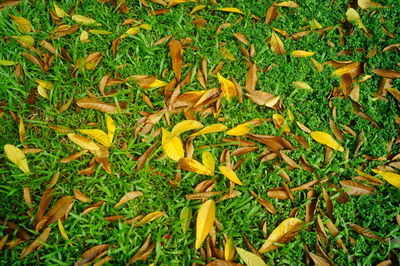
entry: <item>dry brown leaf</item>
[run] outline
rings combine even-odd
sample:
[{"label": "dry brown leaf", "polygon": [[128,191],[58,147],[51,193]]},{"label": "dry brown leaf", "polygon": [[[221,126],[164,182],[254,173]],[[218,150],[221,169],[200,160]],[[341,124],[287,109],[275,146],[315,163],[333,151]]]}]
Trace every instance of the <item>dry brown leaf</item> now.
[{"label": "dry brown leaf", "polygon": [[257,201],[260,204],[269,212],[272,214],[276,214],[276,208],[268,201],[259,197],[259,195],[253,191],[250,191],[250,192],[252,195]]},{"label": "dry brown leaf", "polygon": [[359,225],[353,223],[349,223],[350,228],[354,231],[366,237],[377,240],[383,242],[385,242],[385,240],[377,235],[371,231]]},{"label": "dry brown leaf", "polygon": [[60,163],[68,163],[70,162],[78,159],[89,151],[90,150],[85,149],[77,153],[71,155],[67,157],[60,160]]},{"label": "dry brown leaf", "polygon": [[77,266],[82,266],[94,261],[97,258],[106,254],[107,250],[109,249],[109,245],[107,244],[103,244],[101,245],[97,245],[84,252],[82,256],[82,259],[78,261],[73,265]]},{"label": "dry brown leaf", "polygon": [[156,243],[150,244],[151,234],[149,234],[146,238],[145,242],[144,243],[131,259],[128,261],[127,265],[131,265],[133,263],[141,260],[142,261],[147,260],[148,257],[153,251],[156,246]]},{"label": "dry brown leaf", "polygon": [[175,77],[178,81],[179,82],[181,78],[181,70],[183,62],[182,58],[183,50],[181,43],[177,40],[173,40],[169,42],[170,55],[172,59],[172,65],[175,75]]},{"label": "dry brown leaf", "polygon": [[83,202],[88,203],[86,202],[91,202],[91,199],[87,196],[82,193],[82,192],[75,188],[73,190],[75,198],[80,201]]},{"label": "dry brown leaf", "polygon": [[140,191],[132,191],[130,192],[129,192],[122,197],[117,204],[114,205],[114,208],[118,207],[127,202],[134,199],[139,197],[143,195],[144,194]]},{"label": "dry brown leaf", "polygon": [[96,52],[88,55],[85,59],[85,69],[90,70],[94,70],[97,66],[101,60],[103,56],[104,55],[100,52]]},{"label": "dry brown leaf", "polygon": [[340,184],[347,190],[345,190],[349,195],[356,196],[368,195],[373,193],[375,192],[375,188],[371,187],[356,181],[350,180],[342,180],[344,181],[340,181]]},{"label": "dry brown leaf", "polygon": [[64,196],[56,202],[52,208],[46,213],[47,220],[43,226],[46,227],[59,219],[67,216],[73,205],[74,201],[73,197],[71,196]]},{"label": "dry brown leaf", "polygon": [[51,228],[46,228],[38,237],[37,239],[33,241],[30,245],[23,249],[23,250],[19,258],[20,259],[22,259],[31,253],[35,250],[41,247],[47,240],[51,230]]},{"label": "dry brown leaf", "polygon": [[275,53],[279,55],[286,55],[286,53],[283,42],[282,41],[277,34],[273,31],[272,34],[270,45],[271,50]]},{"label": "dry brown leaf", "polygon": [[112,114],[117,113],[118,111],[117,107],[114,105],[113,105],[99,101],[100,100],[89,98],[82,98],[84,99],[77,100],[76,103],[79,107],[88,109],[92,109],[100,111],[105,113]]},{"label": "dry brown leaf", "polygon": [[378,75],[385,78],[398,79],[400,78],[400,71],[391,70],[381,69],[372,69],[371,71],[377,75]]},{"label": "dry brown leaf", "polygon": [[233,34],[236,39],[245,45],[248,45],[248,41],[246,37],[241,33],[238,32]]},{"label": "dry brown leaf", "polygon": [[278,15],[278,10],[275,4],[277,3],[275,3],[269,7],[266,14],[265,23],[269,25],[271,25],[274,20],[275,20]]}]

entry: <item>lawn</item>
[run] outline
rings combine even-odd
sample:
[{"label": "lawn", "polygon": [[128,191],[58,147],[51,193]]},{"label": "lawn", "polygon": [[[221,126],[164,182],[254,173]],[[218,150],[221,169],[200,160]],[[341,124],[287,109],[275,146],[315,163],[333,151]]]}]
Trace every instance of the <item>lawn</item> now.
[{"label": "lawn", "polygon": [[395,265],[400,263],[400,151],[399,147],[400,55],[400,3],[396,0],[374,2],[363,0],[302,1],[156,0],[80,0],[48,1],[6,0],[0,5],[0,264],[107,265],[306,265]]}]

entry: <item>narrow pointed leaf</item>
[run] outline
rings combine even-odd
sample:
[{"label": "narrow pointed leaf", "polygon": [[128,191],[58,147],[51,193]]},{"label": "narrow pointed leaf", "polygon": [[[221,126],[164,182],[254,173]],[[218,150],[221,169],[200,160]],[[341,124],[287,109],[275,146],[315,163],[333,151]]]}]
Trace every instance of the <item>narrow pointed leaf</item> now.
[{"label": "narrow pointed leaf", "polygon": [[212,133],[220,132],[224,131],[228,129],[228,127],[223,124],[214,124],[207,126],[203,128],[197,132],[190,135],[190,139],[191,138],[202,135]]},{"label": "narrow pointed leaf", "polygon": [[310,133],[311,137],[316,141],[333,149],[336,150],[343,152],[344,152],[344,148],[329,134],[324,132],[319,131],[315,131]]},{"label": "narrow pointed leaf", "polygon": [[191,172],[193,172],[204,175],[213,176],[213,172],[208,168],[204,165],[197,161],[191,158],[183,158],[179,160],[179,164],[181,169],[184,170]]},{"label": "narrow pointed leaf", "polygon": [[387,182],[396,187],[400,189],[400,175],[392,172],[387,172],[376,169],[371,170],[375,173],[376,173],[383,177]]},{"label": "narrow pointed leaf", "polygon": [[239,255],[244,262],[249,266],[267,266],[267,265],[259,256],[255,254],[245,250],[241,248],[236,248],[236,250]]},{"label": "narrow pointed leaf", "polygon": [[4,150],[7,157],[10,161],[17,165],[19,169],[25,173],[29,173],[30,171],[25,154],[18,148],[13,145],[9,144],[7,144],[4,146]]},{"label": "narrow pointed leaf", "polygon": [[82,133],[91,137],[106,147],[110,147],[111,143],[110,143],[108,135],[103,131],[98,129],[80,129],[78,130],[81,134]]},{"label": "narrow pointed leaf", "polygon": [[231,181],[239,185],[243,185],[242,181],[238,178],[236,174],[232,169],[232,168],[224,166],[220,166],[219,169],[223,175]]},{"label": "narrow pointed leaf", "polygon": [[127,202],[134,199],[139,197],[143,195],[144,194],[140,191],[132,191],[130,192],[129,192],[122,197],[117,204],[114,205],[114,208],[118,207]]},{"label": "narrow pointed leaf", "polygon": [[196,237],[195,250],[199,249],[210,231],[215,219],[215,203],[213,200],[209,200],[202,204],[200,208],[197,216],[196,227]]},{"label": "narrow pointed leaf", "polygon": [[202,162],[205,167],[209,169],[212,174],[213,175],[214,175],[215,165],[215,161],[214,156],[208,151],[206,151],[202,153]]},{"label": "narrow pointed leaf", "polygon": [[93,151],[99,151],[100,149],[100,148],[96,143],[85,137],[77,134],[72,133],[68,133],[70,134],[67,134],[68,138],[77,145],[84,149],[87,149]]}]

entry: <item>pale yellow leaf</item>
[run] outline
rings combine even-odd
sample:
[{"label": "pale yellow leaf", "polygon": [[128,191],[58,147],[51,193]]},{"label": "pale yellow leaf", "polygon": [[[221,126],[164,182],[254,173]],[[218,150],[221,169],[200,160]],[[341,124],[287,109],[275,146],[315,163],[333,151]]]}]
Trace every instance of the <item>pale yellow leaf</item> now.
[{"label": "pale yellow leaf", "polygon": [[220,8],[216,9],[213,10],[220,11],[221,11],[233,13],[237,13],[243,15],[244,15],[243,11],[240,10],[240,9],[232,7],[228,7],[224,8]]},{"label": "pale yellow leaf", "polygon": [[35,82],[39,84],[39,87],[40,85],[43,89],[50,90],[54,85],[55,84],[47,81],[46,81],[36,79]]},{"label": "pale yellow leaf", "polygon": [[116,126],[114,121],[110,116],[106,115],[105,117],[106,119],[107,133],[110,145],[113,141],[113,140],[115,132]]},{"label": "pale yellow leaf", "polygon": [[101,35],[109,35],[114,33],[109,31],[104,30],[100,30],[93,29],[89,30],[89,33]]},{"label": "pale yellow leaf", "polygon": [[308,51],[300,50],[296,50],[291,53],[291,54],[293,57],[300,58],[305,57],[309,57],[315,54],[316,53]]},{"label": "pale yellow leaf", "polygon": [[372,7],[374,8],[378,8],[382,7],[382,5],[378,3],[374,2],[370,0],[358,0],[358,6],[363,9],[367,9]]},{"label": "pale yellow leaf", "polygon": [[311,137],[316,141],[333,149],[336,150],[343,152],[344,152],[344,148],[329,134],[324,132],[319,131],[315,131],[310,133]]},{"label": "pale yellow leaf", "polygon": [[354,22],[358,27],[362,29],[366,32],[368,32],[361,19],[358,13],[355,9],[351,8],[349,8],[346,13],[346,17],[349,22]]},{"label": "pale yellow leaf", "polygon": [[[69,239],[69,238],[62,223],[60,217],[58,220],[58,227],[61,235],[64,239],[68,241]],[[71,242],[68,242],[70,246],[72,246]]]},{"label": "pale yellow leaf", "polygon": [[286,53],[283,42],[282,41],[277,34],[273,31],[272,34],[270,45],[271,50],[275,53],[279,55],[284,54],[282,55],[286,55]]},{"label": "pale yellow leaf", "polygon": [[214,156],[208,151],[206,151],[202,153],[202,162],[205,167],[209,169],[212,174],[213,175],[214,175],[215,167],[215,161]]},{"label": "pale yellow leaf", "polygon": [[237,253],[238,253],[241,258],[246,264],[248,266],[267,266],[267,265],[259,256],[255,254],[245,250],[241,248],[236,248]]},{"label": "pale yellow leaf", "polygon": [[238,178],[236,174],[233,170],[232,168],[225,166],[220,166],[219,169],[223,175],[231,181],[239,185],[243,185],[243,184],[239,178]]},{"label": "pale yellow leaf", "polygon": [[97,22],[93,19],[82,15],[74,15],[73,14],[72,19],[79,24],[88,25],[96,23]]},{"label": "pale yellow leaf", "polygon": [[232,261],[234,259],[235,253],[235,246],[233,241],[229,238],[226,241],[224,248],[224,257],[226,261]]},{"label": "pale yellow leaf", "polygon": [[130,35],[135,35],[139,33],[140,32],[140,28],[138,27],[134,27],[130,28],[125,32],[126,33],[120,36],[121,39],[124,38],[128,37]]},{"label": "pale yellow leaf", "polygon": [[160,211],[156,211],[148,214],[144,217],[138,222],[135,224],[133,225],[138,226],[143,226],[143,225],[148,223],[156,219],[165,215],[165,213]]},{"label": "pale yellow leaf", "polygon": [[85,137],[77,134],[72,133],[68,133],[70,134],[67,134],[68,138],[77,145],[84,149],[87,149],[93,151],[99,151],[100,149],[100,148],[96,143]]},{"label": "pale yellow leaf", "polygon": [[204,165],[194,159],[190,158],[183,158],[179,160],[179,163],[180,169],[185,170],[191,172],[193,172],[204,175],[212,176],[214,175],[213,171],[212,171]]},{"label": "pale yellow leaf", "polygon": [[288,218],[281,222],[271,233],[266,241],[260,249],[259,252],[261,253],[265,253],[271,251],[280,247],[274,243],[278,243],[283,244],[287,243],[295,236],[296,236],[303,227],[304,222],[297,218]]},{"label": "pale yellow leaf", "polygon": [[248,134],[250,132],[251,128],[249,123],[243,123],[231,129],[226,132],[227,135],[236,136],[242,136]]},{"label": "pale yellow leaf", "polygon": [[299,89],[304,89],[312,92],[313,90],[310,85],[305,82],[301,81],[294,81],[293,80],[292,85],[295,87]]},{"label": "pale yellow leaf", "polygon": [[18,30],[22,33],[27,33],[32,31],[31,25],[30,21],[22,17],[21,17],[10,15],[11,19],[18,25]]},{"label": "pale yellow leaf", "polygon": [[24,35],[20,36],[12,36],[10,37],[29,46],[34,46],[35,41],[33,37],[29,35]]},{"label": "pale yellow leaf", "polygon": [[192,10],[189,14],[191,15],[205,8],[207,6],[203,5],[199,5],[194,8]]},{"label": "pale yellow leaf", "polygon": [[197,216],[196,227],[196,235],[195,250],[199,249],[210,231],[215,219],[215,203],[213,200],[209,200],[202,204],[200,208]]},{"label": "pale yellow leaf", "polygon": [[87,31],[82,31],[82,33],[80,35],[80,41],[85,42],[90,42],[89,37],[89,35]]},{"label": "pale yellow leaf", "polygon": [[235,61],[236,59],[230,51],[225,47],[220,47],[219,52],[220,50],[221,55],[225,58],[232,61]]},{"label": "pale yellow leaf", "polygon": [[223,124],[213,124],[208,126],[207,126],[203,128],[197,132],[190,135],[190,138],[194,138],[194,137],[202,135],[211,133],[220,132],[224,131],[228,129],[228,127]]},{"label": "pale yellow leaf", "polygon": [[282,129],[282,131],[286,133],[290,133],[291,132],[289,127],[284,118],[284,117],[279,114],[274,114],[272,118],[273,118],[274,125],[275,125],[277,129]]},{"label": "pale yellow leaf", "polygon": [[400,188],[400,175],[392,172],[387,172],[376,169],[372,169],[373,172],[378,174],[384,178],[387,182],[394,186],[398,188]]},{"label": "pale yellow leaf", "polygon": [[235,85],[229,80],[225,78],[221,75],[218,73],[217,72],[217,77],[221,86],[221,90],[224,96],[226,96],[227,100],[229,100],[234,97],[237,96],[237,91]]},{"label": "pale yellow leaf", "polygon": [[0,65],[5,66],[12,66],[17,64],[19,62],[8,60],[6,60],[0,59]]},{"label": "pale yellow leaf", "polygon": [[69,15],[55,3],[53,3],[54,9],[54,10],[56,14],[59,18],[63,18]]},{"label": "pale yellow leaf", "polygon": [[293,1],[285,1],[280,3],[274,4],[277,6],[286,7],[293,8],[297,8],[299,7],[297,3]]},{"label": "pale yellow leaf", "polygon": [[79,132],[89,136],[91,137],[106,147],[110,147],[111,145],[108,135],[103,131],[98,129],[78,129]]},{"label": "pale yellow leaf", "polygon": [[17,165],[19,169],[23,171],[24,173],[28,173],[30,172],[26,157],[25,158],[25,154],[18,148],[13,145],[9,144],[7,144],[4,146],[4,150],[7,157],[10,161]]}]

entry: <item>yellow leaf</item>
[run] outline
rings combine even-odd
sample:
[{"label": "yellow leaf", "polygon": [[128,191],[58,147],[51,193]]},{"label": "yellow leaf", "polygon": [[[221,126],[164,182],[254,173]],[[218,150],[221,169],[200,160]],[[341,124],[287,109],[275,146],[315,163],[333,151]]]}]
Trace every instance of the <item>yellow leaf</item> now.
[{"label": "yellow leaf", "polygon": [[192,209],[189,207],[184,207],[181,212],[180,214],[180,218],[182,230],[183,233],[185,234],[188,230],[189,229],[192,217]]},{"label": "yellow leaf", "polygon": [[109,35],[114,33],[109,31],[104,30],[100,30],[92,29],[88,31],[90,32],[89,33],[97,34],[102,35]]},{"label": "yellow leaf", "polygon": [[275,125],[278,130],[282,128],[282,131],[286,133],[290,133],[290,129],[285,120],[280,114],[274,114],[272,118],[273,118],[274,125]]},{"label": "yellow leaf", "polygon": [[235,246],[233,241],[229,238],[228,238],[225,244],[224,249],[224,257],[226,261],[232,261],[234,259],[235,251]]},{"label": "yellow leaf", "polygon": [[372,7],[377,8],[381,8],[382,6],[381,4],[374,2],[370,0],[358,0],[358,6],[363,9],[367,9]]},{"label": "yellow leaf", "polygon": [[9,144],[7,144],[4,146],[4,150],[6,155],[9,160],[18,166],[20,170],[21,170],[25,173],[29,173],[30,172],[26,157],[25,158],[25,154],[18,148],[13,145]]},{"label": "yellow leaf", "polygon": [[96,143],[85,137],[77,134],[72,133],[68,133],[70,134],[67,134],[68,138],[77,145],[84,149],[87,149],[93,151],[99,151],[100,149],[100,148]]},{"label": "yellow leaf", "polygon": [[203,125],[199,122],[195,120],[185,120],[181,122],[180,122],[174,126],[169,136],[170,139],[178,136],[182,133],[187,131],[192,130],[198,129],[203,127]]},{"label": "yellow leaf", "polygon": [[111,145],[108,135],[103,131],[98,129],[79,129],[78,131],[89,136],[93,138],[100,143],[106,147],[110,147]]},{"label": "yellow leaf", "polygon": [[358,169],[354,169],[357,173],[359,175],[367,178],[373,181],[374,181],[379,184],[383,184],[383,181],[382,180],[371,175],[367,174],[362,171]]},{"label": "yellow leaf", "polygon": [[319,131],[315,131],[310,133],[311,137],[316,141],[333,149],[336,150],[343,152],[344,152],[344,148],[329,134],[324,132]]},{"label": "yellow leaf", "polygon": [[278,227],[275,228],[269,236],[268,238],[259,251],[261,253],[265,253],[271,251],[280,247],[280,246],[274,244],[277,243],[284,244],[289,242],[293,237],[297,235],[302,228],[304,223],[300,219],[294,218],[288,218],[281,222]]},{"label": "yellow leaf", "polygon": [[222,124],[213,124],[208,126],[207,126],[197,132],[190,135],[190,138],[194,138],[194,137],[210,133],[220,132],[224,131],[228,129],[228,127]]},{"label": "yellow leaf", "polygon": [[48,90],[52,88],[54,85],[53,83],[46,81],[36,79],[35,82],[37,82],[39,85],[40,86],[44,89]]},{"label": "yellow leaf", "polygon": [[312,52],[301,50],[296,50],[294,51],[290,54],[294,57],[298,58],[305,57],[309,57],[315,54],[316,53]]},{"label": "yellow leaf", "polygon": [[80,41],[85,42],[90,42],[89,37],[89,35],[87,31],[82,31],[82,33],[80,35]]},{"label": "yellow leaf", "polygon": [[267,265],[259,256],[255,254],[240,248],[236,248],[236,250],[241,258],[246,264],[248,266],[267,266]]},{"label": "yellow leaf", "polygon": [[121,39],[124,38],[128,37],[130,35],[135,35],[139,33],[140,32],[140,28],[138,27],[134,27],[130,28],[125,32],[126,33],[120,36]]},{"label": "yellow leaf", "polygon": [[387,88],[386,90],[398,101],[400,101],[400,91],[394,88]]},{"label": "yellow leaf", "polygon": [[206,151],[202,153],[202,162],[205,167],[210,170],[210,171],[214,176],[215,166],[215,160],[213,156],[209,151]]},{"label": "yellow leaf", "polygon": [[358,13],[355,9],[351,8],[349,8],[346,13],[346,17],[348,21],[352,22],[353,21],[358,27],[362,29],[366,32],[368,32],[361,19]]},{"label": "yellow leaf", "polygon": [[235,61],[236,60],[232,53],[225,47],[220,47],[219,50],[222,56],[227,59],[233,61]]},{"label": "yellow leaf", "polygon": [[113,141],[114,136],[116,127],[114,121],[110,116],[106,115],[106,123],[108,134],[109,143],[111,144]]},{"label": "yellow leaf", "polygon": [[203,5],[199,5],[194,8],[192,10],[189,14],[191,15],[205,8],[207,6]]},{"label": "yellow leaf", "polygon": [[20,116],[19,127],[19,137],[22,145],[23,144],[26,142],[26,133],[25,126],[24,126],[22,118]]},{"label": "yellow leaf", "polygon": [[240,9],[232,7],[225,7],[227,8],[223,8],[213,9],[217,11],[221,11],[233,13],[237,13],[243,15],[244,15],[244,14]]},{"label": "yellow leaf", "polygon": [[310,28],[313,30],[318,29],[322,29],[323,27],[318,21],[313,18],[310,24]]},{"label": "yellow leaf", "polygon": [[18,30],[22,33],[27,33],[32,31],[31,25],[29,20],[25,19],[26,18],[10,15],[11,19],[17,24],[18,24]]},{"label": "yellow leaf", "polygon": [[237,96],[237,91],[235,85],[229,80],[225,78],[221,75],[218,73],[217,72],[217,77],[219,82],[221,86],[221,90],[228,100],[229,100],[234,97]]},{"label": "yellow leaf", "polygon": [[[61,236],[68,241],[69,239],[68,235],[66,234],[64,226],[63,226],[60,217],[58,220],[58,226]],[[69,242],[68,242],[71,247],[73,245]]]},{"label": "yellow leaf", "polygon": [[310,60],[312,63],[314,67],[318,73],[323,71],[323,65],[317,61],[313,58],[310,58]]},{"label": "yellow leaf", "polygon": [[88,25],[96,23],[97,22],[93,19],[82,15],[74,15],[73,14],[72,19],[79,24]]},{"label": "yellow leaf", "polygon": [[168,83],[157,79],[149,85],[147,86],[150,88],[155,88],[166,87],[164,86],[168,85]]},{"label": "yellow leaf", "polygon": [[173,160],[178,161],[182,158],[184,157],[184,151],[183,144],[180,138],[179,137],[175,137],[171,139],[168,138],[170,134],[166,129],[162,128],[162,145],[164,152],[167,156]]},{"label": "yellow leaf", "polygon": [[144,23],[145,24],[142,24],[138,27],[146,30],[152,30],[152,26],[148,24]]},{"label": "yellow leaf", "polygon": [[56,14],[59,18],[63,18],[69,15],[55,3],[53,3],[54,9],[56,10],[54,10]]},{"label": "yellow leaf", "polygon": [[30,46],[34,46],[35,41],[33,37],[28,35],[25,35],[21,36],[12,36],[10,37],[25,44]]},{"label": "yellow leaf", "polygon": [[194,159],[190,158],[183,158],[179,160],[179,165],[181,169],[191,172],[193,172],[204,175],[213,176],[213,172],[208,168],[204,165]]},{"label": "yellow leaf", "polygon": [[18,62],[13,61],[9,60],[4,60],[0,59],[0,65],[5,66],[12,66],[17,64]]},{"label": "yellow leaf", "polygon": [[296,87],[296,88],[303,89],[310,91],[314,91],[313,90],[310,85],[302,81],[294,81],[293,80],[292,85]]},{"label": "yellow leaf", "polygon": [[293,1],[286,1],[282,2],[274,5],[284,7],[297,8],[299,7],[298,4]]},{"label": "yellow leaf", "polygon": [[277,34],[273,31],[272,34],[270,45],[271,50],[275,53],[279,55],[284,54],[282,55],[286,55],[286,53],[283,42],[282,41]]},{"label": "yellow leaf", "polygon": [[239,178],[238,178],[236,174],[232,169],[232,168],[225,166],[220,166],[219,169],[223,175],[231,181],[239,185],[243,185],[243,184]]},{"label": "yellow leaf", "polygon": [[37,88],[38,94],[43,97],[47,99],[49,99],[49,97],[46,89],[45,89],[41,86],[39,85]]},{"label": "yellow leaf", "polygon": [[197,216],[196,227],[196,235],[195,250],[199,249],[210,231],[215,219],[215,203],[213,200],[209,200],[202,204],[200,208]]},{"label": "yellow leaf", "polygon": [[226,132],[227,135],[238,136],[242,136],[248,134],[250,132],[251,128],[249,123],[243,123],[231,129]]},{"label": "yellow leaf", "polygon": [[400,188],[400,175],[395,173],[389,172],[381,171],[377,169],[372,169],[373,172],[378,174],[384,178],[387,182],[394,186],[398,188]]},{"label": "yellow leaf", "polygon": [[141,226],[150,222],[156,219],[165,215],[165,213],[160,211],[156,211],[148,214],[144,217],[138,222],[134,225],[137,226]]}]

